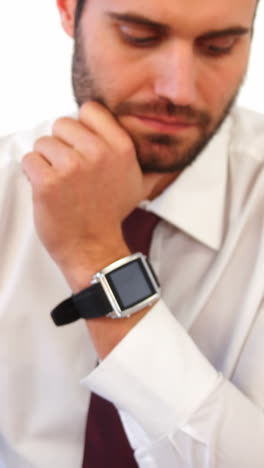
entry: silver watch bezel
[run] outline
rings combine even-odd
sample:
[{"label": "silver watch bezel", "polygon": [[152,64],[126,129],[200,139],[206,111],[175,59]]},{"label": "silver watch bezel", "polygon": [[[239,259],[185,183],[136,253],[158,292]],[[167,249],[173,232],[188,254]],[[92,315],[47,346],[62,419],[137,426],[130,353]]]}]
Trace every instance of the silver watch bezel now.
[{"label": "silver watch bezel", "polygon": [[[160,287],[148,264],[146,256],[141,253],[136,253],[129,256],[120,259],[109,265],[98,272],[94,275],[92,280],[92,284],[100,283],[111,305],[113,310],[105,316],[113,319],[120,318],[128,317],[137,312],[141,310],[154,304],[160,297]],[[114,294],[112,289],[106,277],[106,275],[123,266],[136,260],[140,260],[142,264],[150,282],[154,289],[155,293],[145,299],[132,307],[122,310],[119,305]]]}]

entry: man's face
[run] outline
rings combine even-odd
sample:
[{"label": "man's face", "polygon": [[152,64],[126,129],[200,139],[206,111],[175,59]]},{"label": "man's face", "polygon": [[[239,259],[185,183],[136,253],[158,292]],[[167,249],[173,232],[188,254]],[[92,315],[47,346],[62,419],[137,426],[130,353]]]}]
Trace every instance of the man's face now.
[{"label": "man's face", "polygon": [[182,170],[193,161],[222,123],[235,99],[246,71],[250,47],[253,19],[257,0],[174,0],[86,0],[87,2],[75,34],[75,47],[73,59],[73,84],[75,97],[79,106],[88,100],[94,99],[102,103],[112,112],[134,141],[140,164],[144,172],[170,172]]}]

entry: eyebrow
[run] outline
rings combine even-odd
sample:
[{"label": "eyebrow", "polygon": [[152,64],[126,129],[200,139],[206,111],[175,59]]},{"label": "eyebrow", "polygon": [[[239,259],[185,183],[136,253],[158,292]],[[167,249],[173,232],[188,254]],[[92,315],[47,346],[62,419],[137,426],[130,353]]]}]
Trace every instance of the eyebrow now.
[{"label": "eyebrow", "polygon": [[[141,25],[153,28],[162,32],[167,32],[170,28],[168,25],[151,20],[145,16],[132,13],[122,13],[122,14],[111,12],[109,12],[105,15],[113,19],[127,23]],[[220,37],[231,36],[240,36],[252,33],[252,28],[249,28],[241,26],[234,26],[219,30],[212,30],[205,33],[201,35],[201,38],[206,39],[211,39]]]},{"label": "eyebrow", "polygon": [[239,26],[236,26],[232,27],[226,28],[222,30],[213,30],[206,33],[201,36],[204,39],[211,39],[220,37],[231,36],[240,36],[252,33],[252,28],[248,28]]},{"label": "eyebrow", "polygon": [[153,21],[146,17],[142,15],[139,15],[131,13],[125,13],[121,14],[112,12],[109,12],[105,15],[113,19],[124,22],[128,23],[141,25],[150,27],[154,29],[164,30],[168,30],[169,29],[167,25]]}]

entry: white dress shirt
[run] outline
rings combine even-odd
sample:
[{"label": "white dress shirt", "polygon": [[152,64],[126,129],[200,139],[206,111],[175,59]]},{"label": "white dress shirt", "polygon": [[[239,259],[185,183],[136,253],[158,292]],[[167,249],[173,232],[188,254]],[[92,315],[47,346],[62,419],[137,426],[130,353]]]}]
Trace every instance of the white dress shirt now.
[{"label": "white dress shirt", "polygon": [[145,208],[158,214],[161,219],[153,235],[150,258],[162,285],[162,299],[132,330],[101,364],[95,369],[96,356],[83,320],[58,329],[53,324],[48,313],[56,304],[71,294],[69,286],[38,240],[32,218],[31,189],[20,168],[21,157],[32,148],[34,142],[39,136],[50,133],[51,123],[44,124],[30,132],[23,132],[0,140],[0,211],[1,215],[0,248],[1,267],[0,276],[0,468],[81,468],[86,415],[91,389],[107,398],[117,406],[140,468],[264,468],[264,458],[264,320],[264,118],[256,113],[235,109],[217,134],[196,161],[154,201],[142,203]]}]

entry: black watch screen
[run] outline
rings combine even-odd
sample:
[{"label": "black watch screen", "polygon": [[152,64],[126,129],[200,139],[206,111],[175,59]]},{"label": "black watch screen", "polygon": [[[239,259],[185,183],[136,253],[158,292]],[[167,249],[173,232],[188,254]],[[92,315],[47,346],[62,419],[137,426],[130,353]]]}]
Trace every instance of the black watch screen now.
[{"label": "black watch screen", "polygon": [[134,306],[148,298],[156,293],[155,289],[147,275],[140,259],[137,259],[105,275],[106,278],[113,291],[121,310],[124,310]]}]

